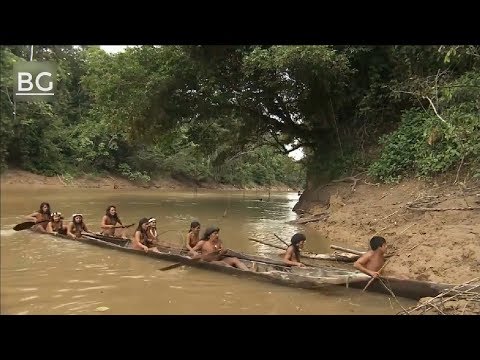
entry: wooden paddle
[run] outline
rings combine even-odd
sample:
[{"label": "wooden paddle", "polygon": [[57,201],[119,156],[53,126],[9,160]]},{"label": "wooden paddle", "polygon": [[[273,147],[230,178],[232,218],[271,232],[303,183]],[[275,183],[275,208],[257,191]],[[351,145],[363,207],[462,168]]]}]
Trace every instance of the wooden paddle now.
[{"label": "wooden paddle", "polygon": [[111,227],[114,228],[128,228],[136,224],[134,223],[127,225],[118,225]]},{"label": "wooden paddle", "polygon": [[[376,278],[377,277],[372,277],[367,284],[363,289],[362,292],[365,292],[366,290],[370,285]],[[380,273],[384,268],[387,264],[389,260],[388,259],[378,271],[379,275],[378,278],[380,278]]]},{"label": "wooden paddle", "polygon": [[[218,249],[217,251],[203,255],[197,255],[191,258],[190,260],[192,261],[196,261],[203,260],[207,259],[211,257],[218,256],[220,251]],[[164,271],[176,268],[186,264],[183,262],[179,262],[159,269],[160,271]]]},{"label": "wooden paddle", "polygon": [[23,230],[28,229],[37,224],[44,223],[44,222],[48,222],[51,220],[44,220],[37,222],[33,221],[29,221],[18,224],[13,227],[13,228],[15,231],[19,231]]}]

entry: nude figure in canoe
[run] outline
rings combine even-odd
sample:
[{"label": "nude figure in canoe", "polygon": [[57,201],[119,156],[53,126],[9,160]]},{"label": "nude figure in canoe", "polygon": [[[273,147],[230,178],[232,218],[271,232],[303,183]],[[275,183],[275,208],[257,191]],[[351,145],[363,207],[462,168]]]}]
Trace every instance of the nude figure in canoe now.
[{"label": "nude figure in canoe", "polygon": [[238,268],[242,270],[250,270],[245,264],[235,257],[222,257],[221,255],[226,253],[227,249],[223,248],[223,244],[219,238],[219,233],[220,229],[216,227],[210,227],[206,229],[204,234],[198,243],[194,246],[190,252],[190,254],[194,256],[198,255],[197,251],[199,251],[201,255],[205,255],[214,253],[219,252],[219,260],[210,260],[210,262],[219,264],[220,265],[229,266]]},{"label": "nude figure in canoe", "polygon": [[186,247],[190,253],[200,240],[200,231],[201,225],[198,221],[194,221],[192,222],[191,223],[190,228],[187,235],[186,243]]},{"label": "nude figure in canoe", "polygon": [[123,229],[121,232],[121,237],[127,239],[126,231],[123,224],[118,216],[118,214],[115,206],[111,205],[107,207],[105,215],[102,217],[101,226],[102,231],[101,232],[102,235],[115,236],[116,230],[119,229]]},{"label": "nude figure in canoe", "polygon": [[50,204],[46,202],[41,202],[39,210],[31,214],[26,216],[27,219],[34,221],[38,224],[32,226],[32,230],[43,233],[47,232],[47,228],[48,224],[51,219],[51,211]]},{"label": "nude figure in canoe", "polygon": [[379,276],[379,271],[385,263],[385,254],[387,250],[387,246],[386,241],[383,237],[377,236],[371,237],[370,244],[371,249],[364,254],[354,263],[354,267],[362,272],[375,278]]}]

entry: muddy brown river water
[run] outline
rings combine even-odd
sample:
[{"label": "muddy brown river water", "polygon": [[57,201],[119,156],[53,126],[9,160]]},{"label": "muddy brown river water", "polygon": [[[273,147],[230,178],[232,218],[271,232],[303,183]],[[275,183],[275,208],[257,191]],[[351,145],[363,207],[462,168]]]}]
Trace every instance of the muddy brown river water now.
[{"label": "muddy brown river water", "polygon": [[[25,231],[15,232],[11,227],[25,220],[24,216],[36,210],[42,201],[48,201],[54,211],[61,211],[67,222],[76,211],[82,213],[90,230],[98,231],[101,219],[108,205],[115,205],[124,224],[136,222],[142,217],[155,216],[159,233],[166,231],[160,238],[178,244],[182,242],[192,220],[199,220],[203,228],[214,223],[220,227],[220,237],[229,249],[278,258],[276,250],[248,240],[249,236],[275,241],[274,232],[287,241],[296,231],[304,231],[307,236],[306,251],[329,252],[329,242],[318,233],[301,226],[285,223],[297,217],[291,210],[298,199],[297,193],[272,193],[269,200],[268,194],[254,191],[244,193],[225,191],[172,192],[164,190],[60,189],[9,186],[1,188],[1,314],[291,314],[395,314],[401,309],[393,300],[384,295],[368,293],[336,286],[318,291],[293,288],[201,269],[181,267],[168,271],[157,270],[172,262],[162,261]],[[411,306],[415,301],[399,298],[403,306]]]}]

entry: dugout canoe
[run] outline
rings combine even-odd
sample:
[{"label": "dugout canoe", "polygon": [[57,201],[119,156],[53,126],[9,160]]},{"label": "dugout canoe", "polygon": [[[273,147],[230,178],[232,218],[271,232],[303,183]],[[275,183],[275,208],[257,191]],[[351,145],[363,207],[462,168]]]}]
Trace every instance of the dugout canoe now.
[{"label": "dugout canoe", "polygon": [[200,260],[192,260],[185,250],[180,248],[165,246],[157,246],[160,252],[150,252],[146,253],[141,250],[137,250],[129,247],[130,240],[116,237],[112,237],[95,234],[84,235],[80,238],[75,240],[67,236],[59,234],[55,235],[51,234],[55,237],[97,246],[145,257],[177,263],[181,263],[187,266],[216,271],[227,274],[267,281],[273,283],[307,289],[317,289],[332,285],[345,285],[356,280],[358,276],[363,276],[356,271],[325,267],[310,267],[302,268],[286,266],[283,262],[263,257],[245,254],[229,250],[226,256],[236,256],[246,265],[250,268],[254,265],[255,271],[246,271],[232,267],[223,266],[218,264]]},{"label": "dugout canoe", "polygon": [[[51,235],[57,237],[101,247],[165,261],[169,261],[207,270],[217,271],[222,273],[260,280],[282,285],[307,289],[322,289],[326,286],[337,285],[357,289],[363,289],[371,278],[367,275],[355,270],[349,270],[331,267],[310,267],[302,268],[286,266],[283,262],[268,258],[230,251],[226,255],[238,257],[250,269],[255,262],[255,271],[245,271],[238,269],[200,260],[192,260],[185,249],[168,246],[157,246],[159,253],[149,252],[129,248],[130,240],[126,239],[95,234],[90,235],[83,235],[80,239],[76,240],[64,235]],[[417,300],[423,297],[433,297],[448,289],[454,288],[455,284],[436,283],[432,282],[407,279],[401,279],[390,277],[382,277],[383,281],[397,297],[403,297]],[[374,280],[367,288],[367,292],[372,292],[384,294],[391,296],[389,291],[378,280]],[[480,292],[477,288],[475,292]]]}]

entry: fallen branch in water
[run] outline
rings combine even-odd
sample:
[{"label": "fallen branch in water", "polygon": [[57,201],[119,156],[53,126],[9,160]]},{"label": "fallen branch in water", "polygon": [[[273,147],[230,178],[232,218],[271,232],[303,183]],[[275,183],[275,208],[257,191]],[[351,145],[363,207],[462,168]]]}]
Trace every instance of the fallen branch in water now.
[{"label": "fallen branch in water", "polygon": [[269,243],[264,241],[253,238],[249,238],[249,240],[260,243],[264,245],[268,246],[282,250],[286,250],[286,247]]}]

